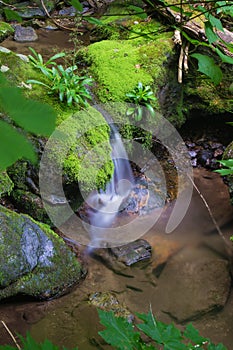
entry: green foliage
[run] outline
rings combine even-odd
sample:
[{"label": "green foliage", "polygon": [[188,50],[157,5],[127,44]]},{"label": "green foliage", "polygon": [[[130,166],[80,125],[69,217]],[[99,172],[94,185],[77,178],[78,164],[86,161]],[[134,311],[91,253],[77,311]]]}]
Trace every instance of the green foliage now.
[{"label": "green foliage", "polygon": [[[220,59],[224,63],[233,64],[233,60],[232,57],[225,55],[222,48],[225,47],[232,53],[232,45],[220,37],[219,33],[224,31],[222,22],[223,16],[221,15],[233,16],[233,1],[209,1],[205,6],[205,2],[200,5],[200,3],[193,1],[181,1],[180,3],[172,0],[167,1],[165,0],[160,0],[161,5],[167,7],[180,14],[181,21],[178,28],[177,28],[187,40],[195,46],[195,50],[199,46],[208,46],[212,51],[216,52]],[[190,55],[198,60],[198,70],[204,74],[213,81],[216,85],[220,83],[222,78],[222,74],[221,69],[209,56],[195,53],[196,54]],[[202,39],[199,40],[190,38],[185,32],[184,28],[187,22],[192,21],[197,22],[200,27],[203,27],[205,34],[207,40],[203,41]],[[156,10],[156,6],[152,1],[144,1]]]},{"label": "green foliage", "polygon": [[[0,120],[0,137],[1,141],[0,158],[0,170],[4,170],[19,159],[24,158],[28,159],[33,162],[37,159],[32,145],[26,135],[26,132],[47,136],[51,134],[55,127],[55,113],[50,106],[31,100],[25,98],[19,88],[10,85],[1,72],[0,77],[0,111],[3,113]],[[13,123],[22,129],[20,130],[13,126]],[[4,118],[5,114],[10,119]]]},{"label": "green foliage", "polygon": [[42,55],[36,52],[33,48],[29,47],[29,48],[33,55],[28,55],[29,59],[30,59],[31,63],[34,67],[40,69],[46,76],[48,66],[55,65],[56,65],[55,59],[61,58],[65,56],[65,53],[61,52],[54,55],[50,58],[49,59],[48,61],[44,62]]},{"label": "green foliage", "polygon": [[22,17],[15,11],[9,8],[5,8],[4,11],[5,16],[8,21],[16,21],[20,23],[22,22]]},{"label": "green foliage", "polygon": [[214,59],[206,55],[204,55],[197,53],[190,55],[198,60],[198,71],[208,76],[214,83],[216,85],[220,83],[222,79],[222,72],[219,66],[215,64]]},{"label": "green foliage", "polygon": [[[72,106],[70,105],[76,104],[82,107],[88,107],[87,99],[92,98],[87,88],[87,86],[92,84],[92,79],[87,76],[80,76],[74,72],[79,68],[76,65],[65,68],[61,65],[57,65],[55,61],[58,58],[64,57],[64,53],[59,53],[53,56],[46,62],[43,61],[43,57],[39,54],[35,52],[35,50],[31,49],[34,55],[34,57],[30,55],[29,57],[34,67],[40,69],[48,81],[48,84],[42,81],[30,79],[26,82],[41,85],[47,88],[49,91],[48,93],[58,96],[61,102],[66,101],[67,106]],[[53,68],[49,68],[50,64]]]},{"label": "green foliage", "polygon": [[220,173],[220,175],[224,176],[229,175],[233,175],[233,159],[229,159],[227,160],[223,160],[217,161],[221,164],[226,168],[228,169],[220,169],[214,171]]},{"label": "green foliage", "polygon": [[[99,332],[99,335],[116,350],[183,350],[194,350],[198,349],[203,350],[227,350],[227,348],[222,344],[215,345],[207,338],[201,336],[196,328],[194,328],[192,324],[188,324],[183,332],[178,329],[174,324],[166,324],[158,321],[150,310],[147,315],[146,313],[137,314],[138,318],[144,322],[136,325],[128,322],[126,318],[114,316],[113,311],[108,311],[98,310],[100,321],[101,324],[105,326],[104,330]],[[20,337],[23,346],[22,350],[58,350],[59,348],[51,343],[48,339],[41,343],[37,343],[28,333],[25,339]],[[0,350],[16,350],[16,347],[6,345],[0,346]],[[79,350],[76,348],[72,350]],[[145,336],[147,337],[145,342]]]},{"label": "green foliage", "polygon": [[127,101],[132,103],[136,105],[135,107],[128,108],[127,113],[128,116],[133,115],[136,121],[140,121],[142,119],[143,115],[143,110],[145,106],[146,108],[151,115],[155,114],[154,108],[152,107],[151,103],[157,101],[157,100],[150,86],[144,86],[140,81],[135,89],[134,89],[130,92],[126,94],[127,100]]},{"label": "green foliage", "polygon": [[[36,342],[31,336],[28,332],[25,339],[21,336],[20,335],[20,339],[22,343],[22,350],[59,350],[59,347],[55,345],[47,339],[45,340],[41,343]],[[0,346],[0,350],[17,350],[17,348],[12,346],[6,345],[2,345],[4,346]],[[78,350],[78,348],[77,347],[72,350]],[[67,349],[63,347],[63,350],[67,350]]]},{"label": "green foliage", "polygon": [[[183,332],[178,329],[174,324],[166,324],[158,321],[150,311],[146,314],[137,314],[138,318],[144,323],[134,325],[129,323],[125,318],[115,316],[113,312],[107,312],[99,309],[100,322],[107,328],[99,333],[104,340],[118,350],[154,350],[158,349],[171,350],[193,350],[197,349],[218,350],[228,350],[225,346],[221,344],[215,345],[207,338],[201,336],[197,330],[190,324],[186,326]],[[146,342],[142,339],[145,339],[145,334],[148,338]]]},{"label": "green foliage", "polygon": [[81,1],[75,0],[70,0],[70,3],[77,11],[82,12],[83,10],[83,5],[79,2]]}]

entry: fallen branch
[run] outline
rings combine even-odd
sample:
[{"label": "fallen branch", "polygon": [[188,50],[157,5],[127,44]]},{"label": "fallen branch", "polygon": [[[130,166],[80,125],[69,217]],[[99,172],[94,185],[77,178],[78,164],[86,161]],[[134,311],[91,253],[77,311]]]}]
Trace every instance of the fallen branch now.
[{"label": "fallen branch", "polygon": [[12,339],[18,349],[18,350],[22,350],[19,344],[18,344],[16,339],[10,330],[7,326],[5,322],[2,320],[1,321],[1,322],[8,333]]},{"label": "fallen branch", "polygon": [[54,23],[54,24],[60,28],[70,31],[72,31],[72,32],[76,30],[73,28],[69,28],[64,26],[60,24],[53,18],[52,17],[49,13],[45,5],[43,0],[40,0],[42,6],[45,12],[45,13],[49,19],[50,18]]}]

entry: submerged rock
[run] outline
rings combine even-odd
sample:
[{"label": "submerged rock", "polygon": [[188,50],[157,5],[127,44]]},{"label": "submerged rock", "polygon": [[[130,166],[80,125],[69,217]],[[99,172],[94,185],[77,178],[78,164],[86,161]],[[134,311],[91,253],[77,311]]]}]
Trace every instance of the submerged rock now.
[{"label": "submerged rock", "polygon": [[89,300],[90,304],[96,306],[96,307],[106,311],[113,311],[116,317],[122,317],[127,318],[128,321],[131,322],[133,321],[134,317],[127,308],[124,304],[120,303],[114,293],[108,292],[95,292],[89,296]]},{"label": "submerged rock", "polygon": [[48,299],[54,297],[58,297],[67,292],[68,289],[79,281],[83,274],[81,263],[77,261],[75,254],[69,250],[62,240],[51,230],[45,225],[39,224],[28,216],[24,215],[20,215],[1,206],[0,211],[0,300],[9,297],[20,294],[27,295],[40,299]]},{"label": "submerged rock", "polygon": [[129,271],[129,267],[141,261],[148,261],[151,257],[151,251],[152,249],[150,244],[146,240],[142,239],[137,240],[121,246],[107,249],[94,249],[91,254],[96,258],[101,260],[106,266],[117,274],[119,274],[127,276],[131,276],[131,272]]},{"label": "submerged rock", "polygon": [[124,263],[125,265],[130,266],[138,262],[143,260],[150,259],[151,257],[151,249],[152,249],[150,245],[147,241],[142,239],[139,239],[135,241],[122,246],[113,248],[110,249],[111,253],[120,261]]},{"label": "submerged rock", "polygon": [[229,295],[231,284],[231,279],[228,261],[219,256],[210,250],[206,249],[202,249],[198,248],[186,248],[181,251],[175,256],[170,259],[164,269],[159,279],[161,285],[166,284],[169,280],[169,290],[162,296],[163,304],[162,308],[164,312],[170,315],[179,322],[184,322],[190,320],[196,319],[207,313],[224,307]]}]

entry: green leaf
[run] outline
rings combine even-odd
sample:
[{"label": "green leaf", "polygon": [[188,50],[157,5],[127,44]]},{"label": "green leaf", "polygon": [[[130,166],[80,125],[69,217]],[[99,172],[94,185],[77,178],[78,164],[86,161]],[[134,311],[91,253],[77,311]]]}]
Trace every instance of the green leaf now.
[{"label": "green leaf", "polygon": [[0,121],[0,138],[1,142],[0,153],[0,170],[4,170],[8,167],[14,163],[19,159],[26,158],[32,162],[36,162],[36,156],[33,147],[25,137],[9,124],[1,120]]},{"label": "green leaf", "polygon": [[219,41],[219,38],[215,32],[214,33],[213,28],[210,22],[208,21],[206,22],[205,23],[205,33],[208,40],[210,44],[211,44],[217,41],[218,39]]},{"label": "green leaf", "polygon": [[56,115],[54,110],[48,105],[35,101],[27,99],[23,96],[21,90],[16,87],[10,87],[5,80],[5,78],[0,75],[0,106],[19,126],[23,127],[26,131],[47,136],[51,134],[55,127],[55,123]]},{"label": "green leaf", "polygon": [[233,169],[233,159],[228,159],[226,160],[219,160],[218,162],[227,167],[232,167]]},{"label": "green leaf", "polygon": [[155,116],[153,115],[155,115],[155,111],[153,107],[149,104],[145,104],[146,108],[150,111],[151,115]]},{"label": "green leaf", "polygon": [[48,88],[50,88],[50,86],[40,81],[32,79],[28,79],[30,80],[27,80],[27,84],[31,84],[29,83],[34,84],[36,84],[44,86]]},{"label": "green leaf", "polygon": [[159,344],[163,344],[162,333],[165,327],[165,325],[160,322],[157,322],[153,315],[151,311],[149,311],[148,314],[137,314],[138,318],[144,321],[144,324],[140,324],[136,326],[141,330],[148,336]]},{"label": "green leaf", "polygon": [[136,345],[140,338],[140,333],[134,331],[134,326],[125,319],[121,317],[116,317],[112,311],[108,312],[109,311],[98,310],[99,315],[101,324],[108,328],[103,331],[98,332],[104,340],[109,344],[116,347],[117,349],[124,350],[135,350]]},{"label": "green leaf", "polygon": [[221,20],[215,17],[209,13],[208,15],[208,19],[212,26],[217,28],[218,29],[223,32],[224,30],[222,25]]},{"label": "green leaf", "polygon": [[216,53],[218,54],[222,61],[222,62],[230,64],[233,64],[233,58],[224,54],[217,48],[215,48]]},{"label": "green leaf", "polygon": [[59,58],[61,58],[65,56],[65,53],[61,52],[62,53],[58,53],[52,56],[46,63],[51,63],[51,61],[53,61]]},{"label": "green leaf", "polygon": [[78,11],[81,12],[83,11],[83,5],[79,2],[81,1],[75,0],[70,0],[71,5]]},{"label": "green leaf", "polygon": [[188,348],[182,343],[182,339],[181,332],[172,324],[167,325],[163,323],[156,320],[153,315],[150,310],[147,315],[145,314],[138,314],[138,317],[145,322],[136,326],[145,333],[149,337],[155,341],[159,344],[164,345],[164,350],[187,350]]},{"label": "green leaf", "polygon": [[5,8],[4,11],[6,18],[9,21],[16,21],[20,23],[22,22],[22,17],[15,11],[8,8]]},{"label": "green leaf", "polygon": [[202,345],[205,341],[209,340],[200,335],[198,330],[195,328],[194,328],[192,324],[188,324],[185,329],[184,333],[183,333],[184,335],[187,339],[192,341],[195,345]]},{"label": "green leaf", "polygon": [[105,25],[102,21],[96,18],[92,17],[85,17],[85,18],[89,23],[97,25],[102,25],[100,26]]},{"label": "green leaf", "polygon": [[233,174],[233,169],[219,169],[217,170],[214,171],[218,173],[222,176],[231,175]]},{"label": "green leaf", "polygon": [[198,60],[198,71],[208,76],[214,83],[216,85],[220,83],[222,79],[222,72],[219,66],[217,66],[212,58],[208,56],[197,53],[190,55]]}]

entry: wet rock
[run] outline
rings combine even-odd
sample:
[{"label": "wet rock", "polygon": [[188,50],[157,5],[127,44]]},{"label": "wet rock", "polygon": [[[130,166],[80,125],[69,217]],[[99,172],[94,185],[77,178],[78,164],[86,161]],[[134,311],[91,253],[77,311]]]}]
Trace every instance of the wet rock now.
[{"label": "wet rock", "polygon": [[111,248],[110,247],[110,252],[116,257],[118,261],[123,262],[125,265],[130,266],[138,262],[143,260],[150,259],[151,257],[151,247],[149,243],[145,240],[141,239],[139,239],[134,242],[131,242],[125,245],[119,247]]},{"label": "wet rock", "polygon": [[64,8],[59,11],[59,15],[62,16],[75,16],[77,12],[77,11],[73,6],[69,6],[71,7]]},{"label": "wet rock", "polygon": [[228,261],[220,257],[207,249],[189,248],[185,248],[169,260],[160,277],[160,283],[163,284],[163,281],[169,281],[170,288],[163,297],[163,311],[167,313],[179,322],[195,319],[209,312],[223,308],[227,300],[230,290],[231,280]]},{"label": "wet rock", "polygon": [[59,237],[45,225],[40,224],[25,215],[20,215],[1,206],[0,207],[0,300],[9,297],[20,294],[32,296],[39,299],[49,299],[53,297],[57,297],[67,292],[69,288],[78,282],[83,275],[81,263],[78,262],[75,255],[71,252]]},{"label": "wet rock", "polygon": [[15,41],[20,42],[32,42],[38,40],[38,37],[35,31],[32,27],[24,27],[20,25],[17,25],[15,28],[14,39]]},{"label": "wet rock", "polygon": [[130,322],[132,322],[134,318],[133,314],[130,313],[130,312],[125,305],[119,302],[114,293],[106,292],[95,292],[89,296],[89,300],[90,304],[95,306],[100,309],[107,311],[113,311],[116,317],[123,317],[127,319]]},{"label": "wet rock", "polygon": [[211,166],[210,165],[211,160],[213,157],[213,152],[209,150],[205,149],[204,149],[200,151],[199,152],[197,158],[198,163],[202,166],[205,167]]},{"label": "wet rock", "polygon": [[145,239],[140,239],[122,246],[106,249],[94,249],[91,253],[93,257],[102,261],[102,263],[117,274],[127,276],[131,276],[131,272],[129,271],[128,267],[133,265],[141,261],[148,261],[151,257],[151,246]]},{"label": "wet rock", "polygon": [[[47,15],[46,14],[42,6],[41,7],[34,5],[29,1],[23,1],[16,4],[15,5],[15,10],[19,15],[21,17],[25,19],[30,19],[34,17],[44,17]],[[54,8],[57,2],[56,0],[44,0],[44,4],[48,13],[50,13]]]}]

